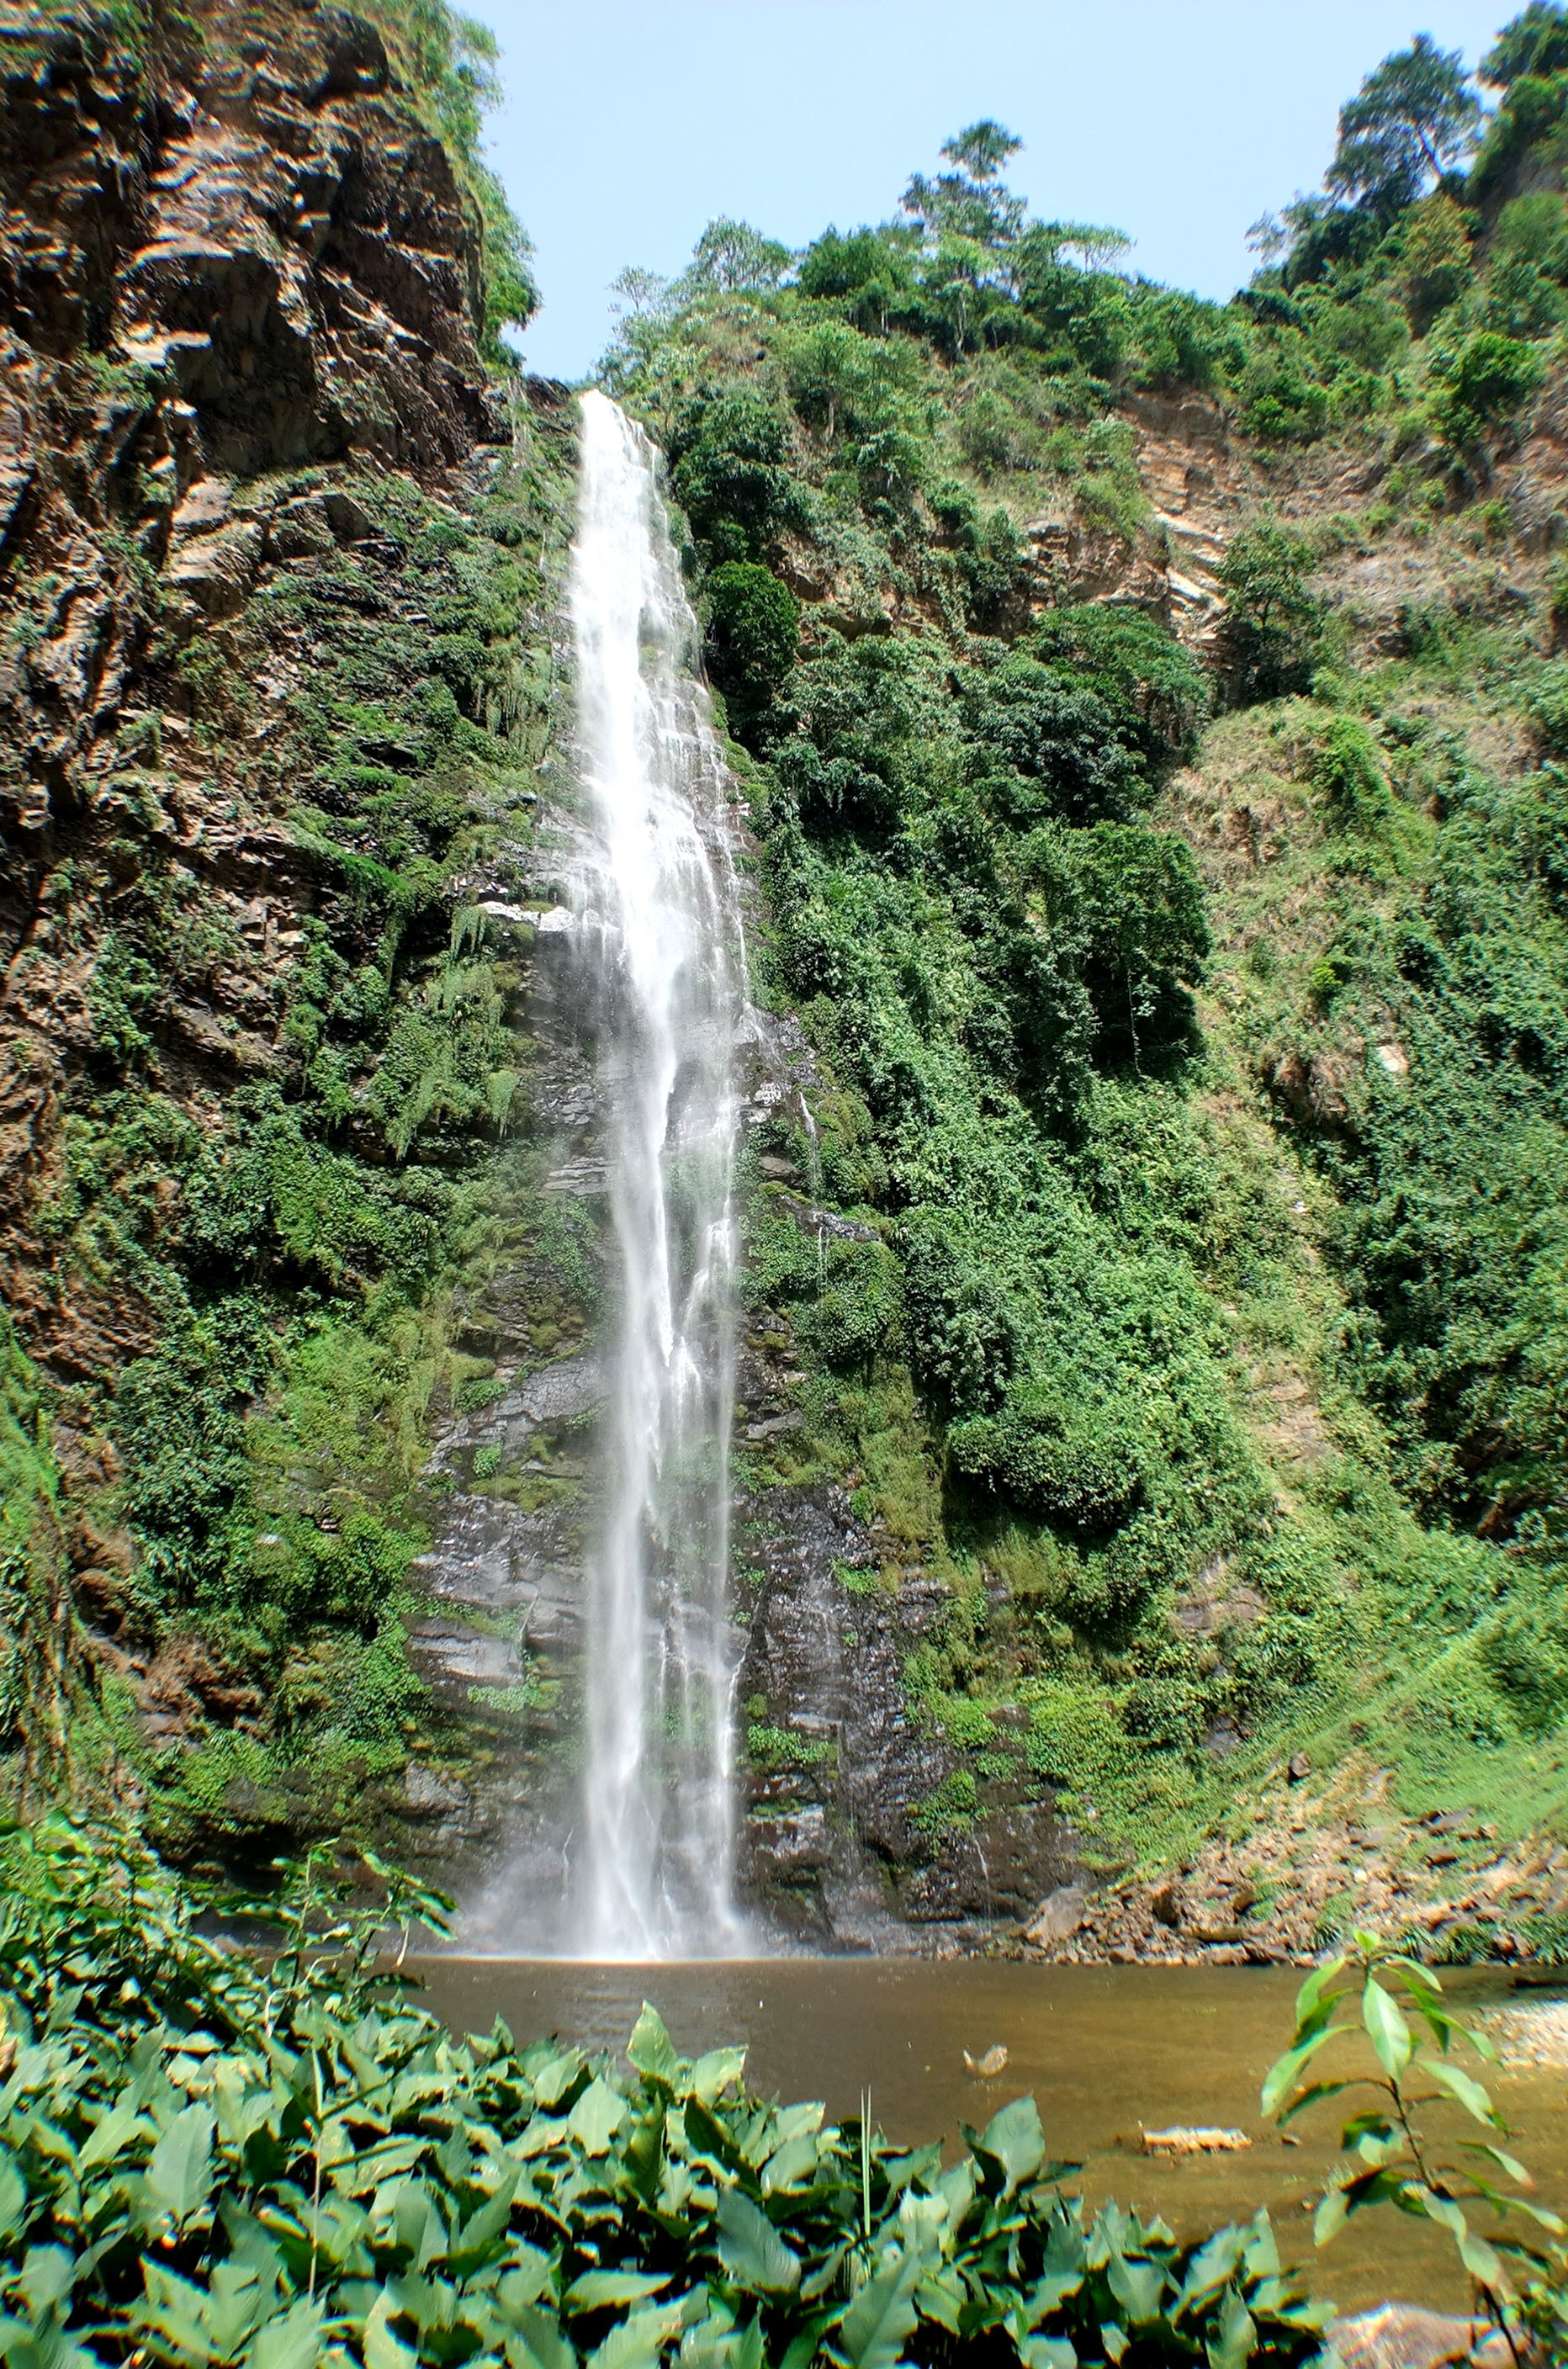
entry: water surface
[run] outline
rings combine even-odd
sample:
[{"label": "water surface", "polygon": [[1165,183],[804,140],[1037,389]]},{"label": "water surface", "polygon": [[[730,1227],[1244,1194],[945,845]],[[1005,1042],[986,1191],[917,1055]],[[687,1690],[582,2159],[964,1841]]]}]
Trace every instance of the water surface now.
[{"label": "water surface", "polygon": [[[1023,2090],[1036,2095],[1050,2150],[1082,2161],[1083,2193],[1163,2214],[1184,2235],[1269,2204],[1286,2258],[1313,2262],[1314,2283],[1345,2309],[1392,2295],[1458,2309],[1466,2298],[1444,2242],[1389,2211],[1360,2217],[1315,2259],[1307,2211],[1334,2157],[1333,2123],[1322,2114],[1301,2124],[1302,2145],[1288,2148],[1258,2114],[1260,2080],[1288,2038],[1299,1974],[1286,1969],[1042,1966],[987,1961],[789,1960],[635,1965],[452,1958],[422,1963],[430,2005],[457,2028],[486,2028],[499,2015],[521,2041],[555,2030],[586,2048],[622,2050],[645,1997],[658,2007],[680,2050],[692,2055],[724,2042],[747,2045],[749,2085],[764,2093],[824,2099],[833,2118],[854,2114],[869,2084],[875,2120],[895,2143],[957,2137]],[[1501,2072],[1491,2084],[1546,2203],[1568,2200],[1568,2073]],[[1226,2124],[1251,2134],[1249,2151],[1171,2164],[1143,2155],[1139,2132],[1176,2123]],[[1504,1974],[1480,1974],[1451,1976],[1445,1985],[1469,2013],[1518,2001]],[[963,2062],[1000,2044],[1010,2053],[998,2079],[975,2079]]]}]

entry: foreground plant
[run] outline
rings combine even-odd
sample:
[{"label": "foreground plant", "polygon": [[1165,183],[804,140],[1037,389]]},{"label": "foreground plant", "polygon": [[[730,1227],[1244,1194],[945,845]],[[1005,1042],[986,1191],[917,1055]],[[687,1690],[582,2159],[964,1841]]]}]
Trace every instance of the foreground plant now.
[{"label": "foreground plant", "polygon": [[[1047,2369],[1101,2361],[1300,2363],[1320,2358],[1325,2317],[1281,2273],[1266,2215],[1192,2246],[1110,2205],[1092,2219],[1059,2187],[1032,2099],[1013,2100],[944,2169],[940,2146],[893,2149],[863,2121],[832,2127],[817,2103],[780,2107],[747,2094],[739,2049],[682,2060],[651,2007],[631,2035],[630,2075],[551,2039],[520,2049],[502,2025],[458,2041],[377,1966],[387,1911],[359,1919],[332,1910],[316,1864],[294,1884],[282,1951],[268,1970],[195,1930],[186,1890],[137,1844],[57,1819],[0,1838],[0,1988],[8,2035],[0,2062],[0,2357],[13,2369],[86,2369],[100,2361],[184,2369],[649,2369],[668,2356],[692,2369],[803,2369],[818,2358],[852,2369],[953,2362],[961,2352]],[[440,1901],[377,1865],[395,1917],[440,1921]]]},{"label": "foreground plant", "polygon": [[[1436,1974],[1368,1931],[1356,1931],[1351,1950],[1314,1970],[1299,1990],[1291,2047],[1270,2069],[1262,2089],[1262,2109],[1283,2125],[1309,2109],[1353,2091],[1373,2093],[1343,2124],[1340,2140],[1347,2159],[1331,2180],[1317,2208],[1313,2231],[1321,2248],[1357,2212],[1385,2203],[1448,2232],[1471,2284],[1476,2314],[1501,2326],[1516,2351],[1533,2336],[1553,2360],[1568,2359],[1568,2260],[1526,2240],[1507,2226],[1511,2215],[1526,2215],[1549,2234],[1563,2233],[1559,2216],[1518,2192],[1534,2185],[1525,2166],[1500,2143],[1509,2132],[1485,2088],[1451,2056],[1464,2047],[1483,2062],[1496,2056],[1492,2041],[1448,2011]],[[1322,2052],[1342,2043],[1356,2049],[1378,2068],[1329,2078],[1313,2077]],[[1460,2113],[1490,2135],[1457,2137],[1430,2124],[1434,2107],[1446,2116]],[[1485,2232],[1474,2226],[1477,2206],[1491,2226]]]}]

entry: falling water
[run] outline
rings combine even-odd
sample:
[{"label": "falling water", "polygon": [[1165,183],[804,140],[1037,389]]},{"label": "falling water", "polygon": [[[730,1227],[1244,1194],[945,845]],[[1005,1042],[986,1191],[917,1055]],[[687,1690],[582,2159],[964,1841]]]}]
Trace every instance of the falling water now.
[{"label": "falling water", "polygon": [[730,1901],[733,1798],[727,1572],[728,1551],[727,1448],[733,1394],[731,1181],[738,1118],[732,1059],[745,996],[738,910],[725,819],[726,775],[691,661],[698,632],[681,581],[647,440],[606,397],[583,397],[580,509],[570,580],[582,770],[594,849],[587,933],[595,938],[606,1014],[600,1058],[611,1116],[611,1198],[624,1294],[613,1373],[607,1511],[589,1567],[585,1778],[577,1891],[581,1950],[606,1958],[718,1953],[738,1946],[740,1931]]}]

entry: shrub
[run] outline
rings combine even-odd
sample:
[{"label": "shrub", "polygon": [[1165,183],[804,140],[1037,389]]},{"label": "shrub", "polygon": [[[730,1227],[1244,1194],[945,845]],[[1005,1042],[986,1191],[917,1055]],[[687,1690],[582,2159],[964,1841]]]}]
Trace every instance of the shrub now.
[{"label": "shrub", "polygon": [[1218,572],[1228,602],[1223,635],[1223,663],[1231,697],[1242,705],[1305,688],[1310,678],[1321,625],[1322,605],[1310,589],[1310,555],[1303,538],[1286,527],[1267,522],[1243,529],[1231,542]]},{"label": "shrub", "polygon": [[750,740],[794,664],[799,631],[799,603],[789,589],[762,566],[748,561],[728,561],[712,572],[705,588],[708,614],[705,648],[713,679],[724,694],[732,725],[738,738]]}]

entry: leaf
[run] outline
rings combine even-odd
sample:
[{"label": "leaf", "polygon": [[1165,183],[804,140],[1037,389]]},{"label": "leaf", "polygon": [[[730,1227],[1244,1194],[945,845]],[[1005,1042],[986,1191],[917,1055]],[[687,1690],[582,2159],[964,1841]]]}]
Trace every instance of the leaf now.
[{"label": "leaf", "polygon": [[626,2100],[603,2079],[596,2077],[574,2104],[567,2120],[567,2126],[590,2157],[606,2154],[614,2133],[630,2112]]},{"label": "leaf", "polygon": [[645,2301],[669,2286],[673,2273],[661,2275],[600,2270],[584,2272],[569,2286],[564,2298],[564,2307],[570,2312],[584,2313],[610,2306],[622,2306]]},{"label": "leaf", "polygon": [[143,2267],[146,2301],[132,2317],[138,2334],[149,2334],[156,2340],[158,2349],[188,2363],[203,2364],[228,2348],[216,2341],[216,2331],[208,2327],[208,2296],[201,2289],[155,2262],[144,2260]]},{"label": "leaf", "polygon": [[505,2339],[505,2348],[510,2369],[577,2369],[577,2354],[551,2315],[534,2308],[522,2308],[513,2315],[516,2332]]},{"label": "leaf", "polygon": [[1391,2080],[1398,2081],[1410,2061],[1413,2043],[1407,2021],[1391,1995],[1369,1974],[1363,1989],[1362,2020],[1374,2048]]},{"label": "leaf", "polygon": [[782,2295],[793,2293],[800,2284],[801,2262],[782,2238],[771,2220],[745,2194],[728,2188],[719,2194],[716,2215],[719,2230],[718,2255],[733,2283],[756,2295]]},{"label": "leaf", "polygon": [[1219,2307],[1218,2340],[1210,2342],[1207,2348],[1209,2369],[1240,2369],[1257,2348],[1257,2329],[1242,2298],[1234,2289],[1227,2292]]},{"label": "leaf", "polygon": [[998,2112],[988,2124],[980,2141],[981,2150],[1001,2165],[1005,2177],[1004,2194],[1010,2196],[1020,2184],[1037,2171],[1044,2157],[1045,2143],[1036,2101],[1032,2095],[1014,2100]]},{"label": "leaf", "polygon": [[1347,2216],[1349,2206],[1345,2190],[1336,2188],[1328,2192],[1320,2202],[1314,2216],[1314,2241],[1318,2248],[1327,2244],[1343,2226]]},{"label": "leaf", "polygon": [[615,2326],[589,2359],[589,2369],[651,2369],[680,2324],[681,2307],[679,2304],[658,2310],[642,2311]]},{"label": "leaf", "polygon": [[550,2257],[541,2249],[524,2241],[515,2245],[509,2265],[497,2288],[498,2302],[509,2319],[537,2301],[548,2284],[552,2267]]},{"label": "leaf", "polygon": [[704,2106],[713,2107],[727,2086],[739,2082],[744,2070],[746,2053],[745,2048],[720,2048],[707,2053],[692,2066],[691,2091]]},{"label": "leaf", "polygon": [[1077,2369],[1078,2357],[1074,2347],[1068,2338],[1025,2337],[1019,2350],[1025,2369]]},{"label": "leaf", "polygon": [[651,2111],[638,2118],[623,2149],[623,2159],[634,2186],[646,2203],[651,2203],[659,2188],[665,2159],[666,2104],[661,2096],[655,2099]]},{"label": "leaf", "polygon": [[27,2186],[15,2163],[7,2158],[0,2160],[0,2238],[9,2237],[19,2228],[26,2212],[28,2198]]},{"label": "leaf", "polygon": [[392,2297],[384,2288],[377,2297],[367,2319],[361,2347],[366,2369],[413,2369],[418,2357],[416,2352],[395,2335],[389,2324],[393,2312]]},{"label": "leaf", "polygon": [[1338,2026],[1322,2030],[1276,2061],[1266,2076],[1261,2092],[1261,2110],[1266,2116],[1274,2116],[1296,2083],[1301,2071],[1320,2048],[1340,2034]]},{"label": "leaf", "polygon": [[193,2103],[176,2115],[155,2146],[146,2169],[147,2188],[156,2202],[181,2223],[205,2203],[212,2187],[212,2146],[215,2121],[209,2107]]},{"label": "leaf", "polygon": [[868,2282],[847,2310],[837,2331],[834,2350],[850,2369],[892,2369],[901,2357],[902,2347],[918,2322],[913,2295],[921,2277],[919,2258],[905,2253]]},{"label": "leaf", "polygon": [[84,2171],[114,2160],[132,2137],[146,2131],[149,2126],[133,2096],[124,2098],[99,2120],[83,2146],[78,2159],[80,2168]]},{"label": "leaf", "polygon": [[1499,2118],[1484,2088],[1456,2066],[1424,2054],[1418,2061],[1423,2070],[1453,2096],[1476,2121],[1494,2127],[1500,2126]]},{"label": "leaf", "polygon": [[315,2369],[326,2350],[322,2332],[326,2313],[326,2303],[301,2298],[285,2313],[273,2317],[258,2329],[246,2353],[246,2369]]},{"label": "leaf", "polygon": [[1468,2231],[1459,2240],[1459,2249],[1464,2266],[1473,2279],[1484,2289],[1494,2294],[1509,2292],[1509,2283],[1500,2257],[1488,2240]]},{"label": "leaf", "polygon": [[682,2065],[658,2009],[645,2000],[626,2049],[627,2058],[644,2077],[673,2091]]},{"label": "leaf", "polygon": [[1158,2261],[1136,2259],[1129,2260],[1118,2252],[1112,2252],[1107,2268],[1107,2280],[1112,2293],[1135,2327],[1158,2318],[1166,2283],[1164,2269]]},{"label": "leaf", "polygon": [[1345,1969],[1346,1959],[1342,1955],[1313,1970],[1299,1991],[1296,2005],[1296,2027],[1298,2037],[1327,2008],[1331,2011],[1336,2000],[1326,1997]]}]

